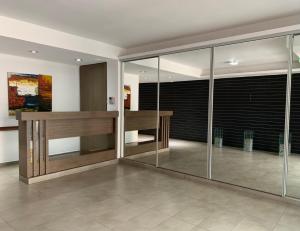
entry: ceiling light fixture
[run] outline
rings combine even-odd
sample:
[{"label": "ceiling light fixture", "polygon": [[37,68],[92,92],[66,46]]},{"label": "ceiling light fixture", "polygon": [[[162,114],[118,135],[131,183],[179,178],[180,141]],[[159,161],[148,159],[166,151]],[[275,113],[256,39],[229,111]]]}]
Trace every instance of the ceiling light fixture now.
[{"label": "ceiling light fixture", "polygon": [[35,54],[40,53],[36,50],[29,50],[30,53]]},{"label": "ceiling light fixture", "polygon": [[82,59],[80,58],[76,58],[75,61],[78,62],[82,62]]},{"label": "ceiling light fixture", "polygon": [[239,61],[235,59],[232,59],[224,63],[228,63],[230,65],[235,66],[239,64]]},{"label": "ceiling light fixture", "polygon": [[146,73],[146,71],[144,70],[139,70],[139,73]]}]

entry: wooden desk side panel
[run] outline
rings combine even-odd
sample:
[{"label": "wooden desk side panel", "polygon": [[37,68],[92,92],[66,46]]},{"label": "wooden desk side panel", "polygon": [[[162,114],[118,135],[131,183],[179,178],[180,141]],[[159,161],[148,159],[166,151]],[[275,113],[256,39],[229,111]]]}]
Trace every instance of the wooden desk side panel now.
[{"label": "wooden desk side panel", "polygon": [[33,176],[33,171],[32,158],[33,158],[31,154],[32,150],[30,150],[30,145],[32,138],[32,121],[19,121],[19,173],[22,177],[27,178],[29,178]]},{"label": "wooden desk side panel", "polygon": [[51,158],[47,160],[47,165],[46,172],[47,174],[61,171],[65,170],[84,166],[101,162],[112,160],[117,158],[116,151],[114,148],[113,150],[109,150],[83,155],[77,155],[59,159],[61,158],[55,159],[56,158],[51,159]]},{"label": "wooden desk side panel", "polygon": [[47,139],[55,139],[71,137],[85,136],[89,136],[103,134],[109,134],[113,133],[113,127],[114,127],[112,118],[102,118],[100,119],[90,119],[82,120],[78,119],[66,120],[50,120],[46,122],[46,135]]}]

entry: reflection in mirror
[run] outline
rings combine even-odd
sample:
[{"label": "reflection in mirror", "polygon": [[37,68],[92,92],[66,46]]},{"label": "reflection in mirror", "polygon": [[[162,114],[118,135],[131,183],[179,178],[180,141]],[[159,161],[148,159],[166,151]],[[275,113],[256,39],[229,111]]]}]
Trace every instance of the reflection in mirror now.
[{"label": "reflection in mirror", "polygon": [[[125,158],[130,159],[152,165],[156,165],[157,151],[157,146],[160,138],[157,135],[157,97],[158,75],[158,58],[152,58],[150,59],[146,59],[124,63],[124,84],[123,88],[124,94],[124,129],[125,133],[124,140],[124,154]],[[148,90],[141,92],[141,85],[146,83],[151,86]],[[147,104],[143,104],[145,97],[150,102]]]},{"label": "reflection in mirror", "polygon": [[212,178],[221,181],[257,190],[278,194],[282,192],[283,161],[281,149],[281,138],[284,132],[286,92],[286,88],[288,61],[287,37],[274,38],[217,47],[215,51],[215,70],[213,112],[213,136],[214,144],[212,154]]},{"label": "reflection in mirror", "polygon": [[[209,79],[210,71],[210,48],[161,56],[160,61],[160,104],[160,112],[168,112],[169,116],[161,118],[160,134],[166,134],[167,140],[167,144],[164,150],[158,154],[159,158],[159,167],[165,168],[175,171],[203,177],[207,177],[207,135],[208,113]],[[147,86],[144,86],[140,88],[143,92]],[[162,131],[165,127],[166,132]]]},{"label": "reflection in mirror", "polygon": [[296,198],[300,198],[300,123],[299,125],[300,119],[300,35],[294,37],[293,52],[293,69],[291,83],[291,89],[290,122],[290,131],[288,159],[288,167],[287,190],[287,195]]}]

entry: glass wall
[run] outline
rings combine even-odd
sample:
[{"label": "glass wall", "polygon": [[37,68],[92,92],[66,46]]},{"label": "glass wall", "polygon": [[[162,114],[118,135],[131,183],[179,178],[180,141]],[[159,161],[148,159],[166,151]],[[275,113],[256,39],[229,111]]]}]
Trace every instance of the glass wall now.
[{"label": "glass wall", "polygon": [[300,198],[300,35],[294,37],[293,52],[292,50],[293,64],[292,62],[293,69],[291,81],[291,90],[290,113],[290,135],[288,155],[288,165],[287,171],[288,175],[287,182],[287,195],[296,198]]},{"label": "glass wall", "polygon": [[275,38],[222,46],[215,48],[215,54],[213,116],[213,138],[214,142],[212,154],[212,178],[216,180],[271,193],[282,194],[282,168],[283,164],[282,139],[284,132],[285,118],[286,84],[288,64],[288,50],[286,37]]},{"label": "glass wall", "polygon": [[[124,109],[124,156],[130,159],[152,165],[156,165],[157,157],[157,144],[159,140],[157,133],[158,122],[157,118],[157,105],[158,101],[157,97],[158,83],[158,58],[153,58],[149,59],[146,59],[124,63],[123,83],[124,83],[123,89]],[[140,88],[146,84],[148,89],[144,89],[141,93]]]},{"label": "glass wall", "polygon": [[[198,50],[166,55],[160,57],[160,87],[159,104],[161,113],[167,112],[171,112],[168,122],[168,141],[167,146],[159,150],[159,166],[165,168],[180,172],[191,174],[196,176],[207,177],[207,135],[208,113],[209,80],[210,72],[210,49]],[[160,132],[163,133],[164,126],[160,126]],[[163,115],[160,120],[163,120]]]},{"label": "glass wall", "polygon": [[[219,46],[212,48],[196,50],[165,55],[155,58],[132,61],[124,63],[124,122],[125,138],[124,157],[162,168],[215,180],[274,194],[300,198],[300,162],[298,157],[300,152],[298,126],[300,119],[300,80],[300,35],[294,37],[291,88],[291,102],[290,107],[286,103],[289,63],[289,36],[284,36]],[[286,128],[285,120],[290,110],[289,141],[287,151],[287,161],[283,161],[285,149],[284,140]],[[212,109],[212,119],[208,118],[208,109]],[[287,175],[282,171],[287,163]],[[211,51],[214,51],[213,62],[211,64]]]}]

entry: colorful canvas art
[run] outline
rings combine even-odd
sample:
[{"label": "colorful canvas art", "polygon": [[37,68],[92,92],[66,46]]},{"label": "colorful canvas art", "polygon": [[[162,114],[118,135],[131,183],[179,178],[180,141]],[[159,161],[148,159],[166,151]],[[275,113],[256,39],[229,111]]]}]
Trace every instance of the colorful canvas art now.
[{"label": "colorful canvas art", "polygon": [[20,73],[8,73],[8,91],[9,111],[9,115],[14,117],[16,110],[35,112],[33,111],[52,111],[52,77],[48,75],[18,74]]},{"label": "colorful canvas art", "polygon": [[126,85],[124,85],[124,108],[130,110],[131,106],[131,90],[130,86]]}]

